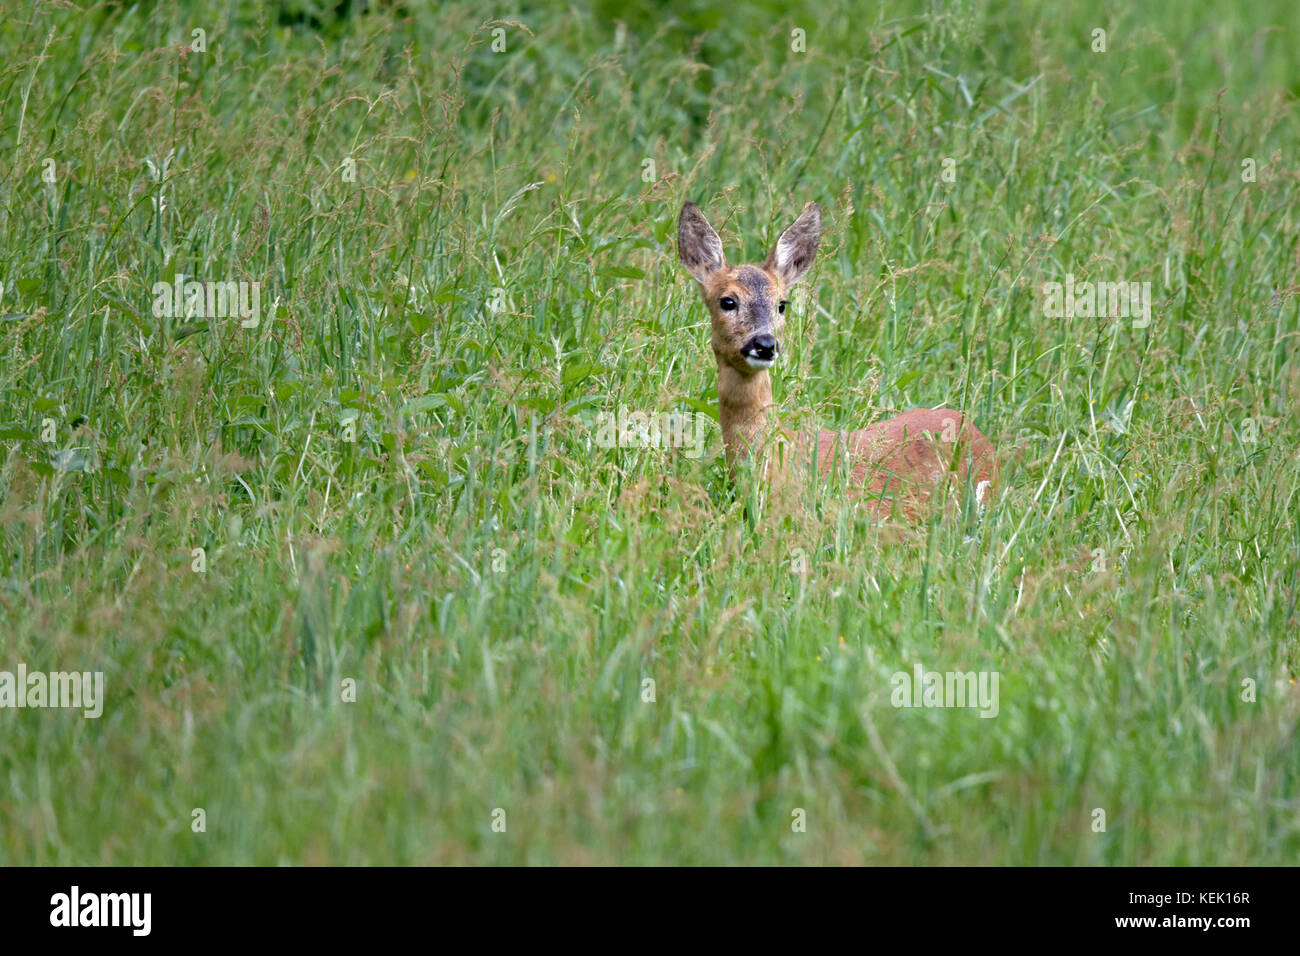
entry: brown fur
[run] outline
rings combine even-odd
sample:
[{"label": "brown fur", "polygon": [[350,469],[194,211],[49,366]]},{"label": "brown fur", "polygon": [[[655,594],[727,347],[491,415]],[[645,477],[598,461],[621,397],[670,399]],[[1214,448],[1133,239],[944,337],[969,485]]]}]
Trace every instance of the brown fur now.
[{"label": "brown fur", "polygon": [[[809,269],[815,256],[821,232],[820,208],[814,203],[807,204],[797,221],[784,231],[763,265],[727,266],[719,238],[696,205],[685,203],[679,220],[679,258],[697,280],[711,318],[711,341],[717,364],[720,422],[729,465],[751,458],[762,462],[765,474],[770,463],[766,448],[773,402],[769,370],[752,366],[743,352],[756,335],[770,335],[780,342],[785,330],[785,317],[779,308],[789,289]],[[816,461],[823,476],[848,467],[854,484],[872,498],[871,509],[882,516],[899,512],[914,519],[941,486],[952,480],[976,483],[977,501],[989,502],[998,482],[1000,466],[991,444],[966,416],[949,408],[910,410],[861,430],[844,433],[816,432]],[[795,466],[804,468],[813,443],[806,434],[789,435],[796,451]],[[720,306],[724,296],[735,300],[737,307],[727,311]]]}]

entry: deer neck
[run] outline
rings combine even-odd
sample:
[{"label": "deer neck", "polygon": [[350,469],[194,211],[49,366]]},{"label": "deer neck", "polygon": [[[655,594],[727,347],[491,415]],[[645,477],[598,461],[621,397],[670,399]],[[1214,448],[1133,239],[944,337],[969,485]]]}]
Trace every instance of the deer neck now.
[{"label": "deer neck", "polygon": [[769,373],[764,369],[749,375],[742,374],[719,359],[718,368],[718,387],[720,422],[728,463],[734,465],[737,461],[749,459],[760,445],[772,406],[772,391]]}]

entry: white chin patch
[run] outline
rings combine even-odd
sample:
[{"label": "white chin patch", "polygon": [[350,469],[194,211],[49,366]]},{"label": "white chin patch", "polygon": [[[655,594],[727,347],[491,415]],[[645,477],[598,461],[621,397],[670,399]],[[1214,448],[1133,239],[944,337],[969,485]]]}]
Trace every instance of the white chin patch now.
[{"label": "white chin patch", "polygon": [[763,359],[747,356],[744,358],[749,366],[756,369],[766,369],[771,367],[774,363],[774,359]]}]

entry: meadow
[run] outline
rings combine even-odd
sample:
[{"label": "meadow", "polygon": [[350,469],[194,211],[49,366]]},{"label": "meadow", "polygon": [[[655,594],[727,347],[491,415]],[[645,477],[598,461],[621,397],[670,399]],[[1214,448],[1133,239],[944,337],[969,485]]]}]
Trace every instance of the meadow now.
[{"label": "meadow", "polygon": [[[919,2],[778,4],[445,4],[181,3],[8,4],[0,38],[0,671],[103,672],[103,710],[0,707],[0,865],[201,864],[1294,864],[1300,856],[1300,243],[1299,15],[1293,2],[1148,4]],[[908,407],[949,405],[969,412],[1007,462],[1003,486],[986,513],[941,508],[913,527],[875,521],[842,485],[811,485],[793,505],[724,466],[706,311],[676,254],[676,215],[686,199],[702,205],[736,261],[759,261],[807,200],[820,202],[827,223],[818,260],[790,306],[787,350],[772,376],[780,407],[824,428],[857,428]],[[917,669],[999,675],[998,710],[893,706],[894,675]],[[1149,290],[1149,315],[1057,306],[1047,287],[1124,281]],[[703,451],[601,438],[618,415],[688,416]],[[258,308],[214,310],[185,292],[190,281],[242,291]]]}]

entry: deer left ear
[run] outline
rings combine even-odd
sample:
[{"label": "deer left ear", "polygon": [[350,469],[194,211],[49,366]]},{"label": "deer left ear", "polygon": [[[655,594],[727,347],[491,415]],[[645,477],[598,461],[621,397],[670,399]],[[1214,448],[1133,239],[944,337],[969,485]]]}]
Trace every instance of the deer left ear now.
[{"label": "deer left ear", "polygon": [[805,206],[797,220],[784,230],[764,264],[765,268],[776,273],[786,287],[793,285],[806,273],[813,263],[819,244],[822,225],[820,206],[814,202],[809,202]]},{"label": "deer left ear", "polygon": [[726,266],[721,240],[698,206],[692,202],[685,202],[680,214],[678,236],[679,259],[699,283],[704,284],[718,271]]}]

